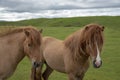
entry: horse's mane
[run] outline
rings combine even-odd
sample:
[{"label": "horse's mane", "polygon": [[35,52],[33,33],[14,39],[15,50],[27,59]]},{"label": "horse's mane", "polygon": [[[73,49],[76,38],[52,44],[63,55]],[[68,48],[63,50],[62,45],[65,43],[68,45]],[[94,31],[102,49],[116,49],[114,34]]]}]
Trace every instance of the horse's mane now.
[{"label": "horse's mane", "polygon": [[34,27],[29,26],[31,27],[4,27],[0,28],[0,37],[6,36],[9,35],[16,33],[23,32],[25,29],[28,30]]},{"label": "horse's mane", "polygon": [[34,44],[41,44],[40,41],[41,43],[41,39],[40,39],[41,37],[40,33],[36,33],[35,29],[36,30],[38,30],[34,27],[30,26],[25,26],[27,27],[16,27],[18,28],[12,27],[2,28],[0,31],[0,37],[2,37],[10,35],[17,33],[18,33],[22,32],[26,30],[30,32],[32,36],[31,37],[32,41],[36,43]]},{"label": "horse's mane", "polygon": [[90,24],[83,27],[83,28],[79,30],[72,34],[64,40],[65,46],[69,48],[73,54],[71,55],[75,56],[73,57],[77,59],[82,56],[87,56],[85,49],[86,51],[86,47],[87,43],[93,43],[94,45],[95,41],[94,43],[95,36],[96,36],[99,34],[100,34],[100,35],[99,39],[98,40],[100,41],[98,41],[100,45],[100,42],[103,42],[103,38],[100,38],[101,37],[102,37],[101,33],[99,33],[96,35],[96,33],[97,32],[99,32],[99,28],[102,28],[98,26],[100,25],[96,24]]}]

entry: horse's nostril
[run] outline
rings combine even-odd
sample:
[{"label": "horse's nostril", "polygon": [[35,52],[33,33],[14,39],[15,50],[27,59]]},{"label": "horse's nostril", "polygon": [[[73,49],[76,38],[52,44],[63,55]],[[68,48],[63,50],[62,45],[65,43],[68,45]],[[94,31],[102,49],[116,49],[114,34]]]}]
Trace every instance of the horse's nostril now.
[{"label": "horse's nostril", "polygon": [[102,61],[99,61],[99,62],[95,60],[93,62],[93,66],[96,68],[100,68],[101,64],[102,66]]},{"label": "horse's nostril", "polygon": [[36,62],[35,62],[34,61],[33,66],[36,68],[40,66],[40,64]]}]

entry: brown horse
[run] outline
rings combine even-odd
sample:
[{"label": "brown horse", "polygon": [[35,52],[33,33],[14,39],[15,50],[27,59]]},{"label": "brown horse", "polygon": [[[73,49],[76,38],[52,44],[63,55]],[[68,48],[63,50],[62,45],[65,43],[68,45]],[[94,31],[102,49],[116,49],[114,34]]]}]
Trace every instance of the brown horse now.
[{"label": "brown horse", "polygon": [[[103,40],[103,35],[104,27],[97,24],[90,24],[88,25],[87,25],[83,28],[79,30],[73,34],[71,35],[63,41],[61,40],[56,39],[51,37],[44,37],[43,40],[43,55],[46,66],[46,69],[42,75],[44,79],[44,80],[48,80],[49,75],[51,74],[53,70],[54,70],[68,74],[68,76],[69,80],[83,80],[84,75],[87,70],[89,67],[89,57],[91,57],[93,64],[93,65],[95,68],[99,68],[101,66],[102,62],[101,57],[100,59],[100,54],[102,50],[104,39]],[[36,73],[37,80],[41,80],[41,68],[38,68],[37,72]]]},{"label": "brown horse", "polygon": [[17,28],[7,31],[3,34],[4,33],[0,34],[0,80],[5,80],[11,76],[14,72],[18,64],[24,57],[26,54],[29,57],[32,62],[33,67],[35,67],[37,63],[37,67],[39,63],[40,65],[41,60],[40,62],[40,55],[41,57],[40,52],[41,50],[40,46],[41,48],[42,37],[39,31],[36,29],[32,27],[25,27],[23,28]]}]

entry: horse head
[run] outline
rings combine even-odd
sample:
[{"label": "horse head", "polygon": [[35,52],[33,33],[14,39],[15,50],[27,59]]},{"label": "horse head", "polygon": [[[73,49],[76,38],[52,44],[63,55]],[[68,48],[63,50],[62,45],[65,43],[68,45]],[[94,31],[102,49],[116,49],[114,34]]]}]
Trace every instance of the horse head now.
[{"label": "horse head", "polygon": [[93,65],[95,68],[99,68],[102,64],[102,61],[100,55],[102,50],[103,44],[104,43],[103,36],[104,26],[102,26],[95,24],[90,24],[86,26],[84,30],[84,35],[85,33],[84,37],[86,41],[87,42],[85,42],[87,46],[86,47],[87,54],[91,56],[90,57],[92,58]]},{"label": "horse head", "polygon": [[33,67],[35,67],[35,68],[39,66],[41,63],[41,57],[40,59],[41,55],[41,47],[42,39],[41,32],[35,29],[34,29],[28,28],[30,29],[24,29],[25,37],[27,38],[25,38],[23,46],[24,46],[24,51],[28,57],[29,57],[32,62]]}]

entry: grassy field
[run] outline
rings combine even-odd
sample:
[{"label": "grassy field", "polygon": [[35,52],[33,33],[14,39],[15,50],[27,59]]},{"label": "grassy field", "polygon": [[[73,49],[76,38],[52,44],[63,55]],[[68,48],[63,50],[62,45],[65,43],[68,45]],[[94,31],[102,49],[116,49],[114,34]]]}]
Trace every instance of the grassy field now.
[{"label": "grassy field", "polygon": [[[17,22],[0,22],[0,25],[3,26],[19,26],[30,25],[35,26],[39,29],[42,28],[43,30],[43,36],[52,36],[62,40],[66,38],[69,35],[75,31],[79,29],[84,25],[90,23],[97,23],[101,24],[105,26],[105,32],[104,30],[105,38],[105,43],[102,54],[103,65],[102,66],[100,69],[96,69],[91,65],[86,74],[84,80],[120,80],[120,76],[119,78],[120,72],[120,16],[115,16],[117,17],[87,17],[71,18],[67,18],[49,19],[39,19],[29,20]],[[7,80],[26,80],[30,79],[30,73],[31,63],[30,63],[28,58],[27,57],[23,60],[21,61],[17,68],[17,69],[12,77],[9,79]],[[50,76],[49,80],[67,80],[67,75],[54,71],[52,75]]]}]

